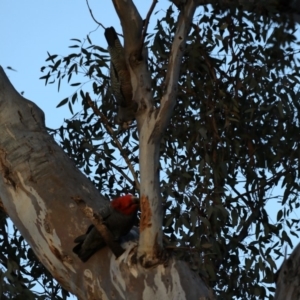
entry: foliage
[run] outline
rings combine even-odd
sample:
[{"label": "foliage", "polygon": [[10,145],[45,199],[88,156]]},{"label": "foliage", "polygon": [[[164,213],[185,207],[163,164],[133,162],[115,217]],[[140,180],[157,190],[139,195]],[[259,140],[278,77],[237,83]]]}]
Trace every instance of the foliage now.
[{"label": "foliage", "polygon": [[49,299],[62,300],[67,299],[69,293],[62,289],[45,267],[39,262],[32,250],[24,240],[17,229],[9,222],[4,212],[0,211],[0,261],[1,265],[0,270],[0,300],[10,299],[19,300],[17,299],[40,300],[45,300]]},{"label": "foliage", "polygon": [[[166,247],[185,260],[213,287],[221,299],[271,297],[274,289],[271,285],[276,268],[275,260],[282,256],[282,247],[287,243],[292,247],[289,234],[297,235],[298,220],[290,219],[290,214],[298,205],[297,200],[299,189],[299,138],[299,114],[297,100],[299,96],[299,66],[294,50],[297,45],[293,32],[286,26],[278,26],[266,17],[259,17],[241,10],[214,11],[206,7],[198,16],[192,27],[181,70],[177,106],[161,147],[161,186],[165,209],[164,230],[166,237]],[[94,46],[88,37],[89,48],[77,44],[79,51],[66,57],[50,56],[54,64],[47,67],[46,82],[57,77],[59,82],[67,75],[69,80],[80,68],[91,81],[97,109],[91,110],[81,89],[83,111],[58,130],[61,143],[67,153],[87,175],[91,175],[94,166],[93,181],[101,192],[106,194],[127,192],[133,185],[138,174],[138,142],[135,125],[118,135],[113,122],[112,108],[107,66],[107,57],[102,48]],[[148,35],[149,65],[153,81],[153,92],[157,106],[164,91],[163,86],[172,41],[176,26],[176,14],[169,7],[164,18],[158,20],[154,32]],[[267,211],[267,203],[276,201],[282,205],[278,207],[277,220],[272,222]],[[71,110],[75,98],[75,94],[67,100]],[[128,162],[135,171],[131,175],[128,170]],[[116,145],[116,139],[120,142],[121,148]],[[113,128],[113,135],[106,129]],[[275,187],[282,189],[274,192]]]},{"label": "foliage", "polygon": [[[199,10],[192,26],[181,69],[180,79],[178,83],[178,99],[171,122],[161,145],[161,188],[165,211],[164,226],[166,249],[187,262],[216,292],[220,299],[245,298],[249,299],[273,297],[273,274],[276,270],[275,261],[284,255],[282,249],[286,243],[292,248],[291,235],[297,236],[299,220],[292,218],[292,213],[298,206],[300,160],[299,162],[299,62],[295,50],[299,44],[291,27],[282,22],[279,15],[271,18],[233,9],[223,11],[206,6]],[[138,138],[135,122],[126,130],[119,130],[114,121],[116,110],[114,106],[108,76],[108,55],[106,50],[92,42],[88,35],[85,41],[73,39],[74,44],[69,47],[78,51],[67,56],[49,55],[47,60],[50,64],[41,68],[45,75],[41,77],[46,84],[57,83],[59,90],[62,80],[77,88],[74,94],[60,102],[57,106],[68,105],[72,114],[77,103],[82,109],[57,130],[50,131],[76,164],[94,183],[101,193],[107,196],[130,192],[138,192]],[[154,100],[157,106],[164,91],[164,80],[176,24],[177,13],[170,7],[163,18],[157,21],[155,29],[147,37],[147,45],[149,52],[149,69],[152,75]],[[278,212],[274,221],[269,214],[270,203],[278,203]],[[86,91],[90,93],[93,101],[89,101]],[[76,76],[80,80],[72,82]]]}]

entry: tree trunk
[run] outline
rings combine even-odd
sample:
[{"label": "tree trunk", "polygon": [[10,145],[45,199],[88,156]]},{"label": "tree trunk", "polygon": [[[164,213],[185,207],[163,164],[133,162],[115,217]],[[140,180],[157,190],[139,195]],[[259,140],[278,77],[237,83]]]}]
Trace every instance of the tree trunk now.
[{"label": "tree trunk", "polygon": [[130,241],[122,245],[127,251],[117,260],[107,247],[97,253],[87,263],[82,263],[72,251],[74,238],[84,233],[90,222],[84,216],[73,200],[79,198],[83,200],[96,211],[102,207],[106,201],[87,178],[80,172],[47,132],[44,125],[44,114],[35,104],[19,95],[9,81],[2,68],[0,68],[0,198],[6,211],[13,222],[30,245],[41,262],[64,288],[82,299],[198,299],[202,297],[209,299],[210,291],[196,274],[192,272],[184,262],[170,258],[165,265],[160,265],[155,268],[145,269],[136,263],[136,241]]},{"label": "tree trunk", "polygon": [[278,272],[276,283],[277,286],[274,300],[300,300],[300,289],[299,285],[300,275],[299,269],[300,263],[300,245],[299,243],[293,251],[290,257],[284,261],[281,267]]}]

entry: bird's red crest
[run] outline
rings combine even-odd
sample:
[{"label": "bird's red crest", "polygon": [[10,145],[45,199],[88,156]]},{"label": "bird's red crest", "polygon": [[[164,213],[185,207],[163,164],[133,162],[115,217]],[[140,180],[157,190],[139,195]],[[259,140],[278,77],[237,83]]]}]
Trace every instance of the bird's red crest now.
[{"label": "bird's red crest", "polygon": [[124,196],[122,196],[112,200],[111,205],[114,209],[126,215],[130,215],[134,213],[138,210],[138,204],[135,200],[134,202],[134,196],[130,194]]}]

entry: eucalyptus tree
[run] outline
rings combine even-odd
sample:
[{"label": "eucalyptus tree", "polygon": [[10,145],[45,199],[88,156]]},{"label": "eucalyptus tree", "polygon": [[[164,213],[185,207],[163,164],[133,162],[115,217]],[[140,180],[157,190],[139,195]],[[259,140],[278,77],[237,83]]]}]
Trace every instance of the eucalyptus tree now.
[{"label": "eucalyptus tree", "polygon": [[[90,37],[72,40],[72,52],[66,56],[48,54],[41,79],[47,84],[56,82],[59,88],[65,81],[74,87],[74,93],[59,102],[58,107],[67,105],[74,115],[57,130],[45,129],[42,113],[34,104],[16,94],[2,73],[1,78],[1,172],[1,198],[4,209],[23,236],[13,242],[21,249],[10,249],[7,236],[2,241],[13,256],[13,263],[4,260],[11,272],[15,263],[21,272],[26,272],[20,260],[28,258],[30,267],[42,270],[34,279],[47,275],[46,284],[55,278],[64,289],[83,299],[106,298],[129,299],[194,299],[201,297],[227,299],[238,298],[273,297],[277,259],[284,256],[282,249],[286,243],[292,247],[291,235],[297,236],[299,220],[291,217],[298,205],[299,179],[299,82],[298,43],[290,2],[284,6],[281,2],[263,5],[238,7],[230,2],[175,1],[177,6],[170,5],[163,16],[154,21],[155,2],[154,0],[144,21],[132,1],[113,0],[115,8],[121,22],[123,33],[119,37],[123,46],[126,71],[131,81],[133,120],[125,129],[119,122],[115,88],[112,84],[112,52],[104,45],[95,44]],[[126,250],[117,260],[108,247],[99,252],[84,264],[72,253],[73,239],[82,233],[94,219],[92,215],[105,205],[105,198],[125,193],[139,195],[141,204],[139,235],[134,231],[121,246]],[[272,204],[276,207],[275,219],[268,214]],[[18,285],[18,289],[30,293],[26,287]],[[23,237],[32,248],[25,249]],[[32,249],[42,264],[33,259]],[[54,143],[51,134],[67,155]],[[60,289],[59,285],[52,283],[51,288]],[[107,29],[115,24],[104,24]],[[152,29],[149,20],[156,24]],[[7,230],[2,226],[3,237]]]}]

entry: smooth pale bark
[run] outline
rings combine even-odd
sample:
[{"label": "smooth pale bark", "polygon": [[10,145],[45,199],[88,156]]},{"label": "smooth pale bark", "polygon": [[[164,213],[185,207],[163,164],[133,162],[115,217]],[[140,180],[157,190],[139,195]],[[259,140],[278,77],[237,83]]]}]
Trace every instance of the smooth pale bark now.
[{"label": "smooth pale bark", "polygon": [[143,46],[145,35],[143,32],[142,19],[132,0],[112,0],[122,25],[126,58],[130,72],[133,91],[133,101],[138,104],[138,110],[136,116],[140,141],[139,153],[140,163],[140,190],[141,204],[140,243],[138,249],[138,260],[145,267],[149,267],[164,262],[165,256],[162,239],[162,228],[163,214],[161,196],[159,175],[160,163],[160,148],[161,140],[169,123],[177,98],[177,88],[182,58],[191,24],[197,4],[196,0],[187,0],[179,15],[172,47],[170,50],[170,56],[164,85],[166,89],[160,101],[160,105],[157,109],[154,104],[151,86],[151,75],[147,67],[147,61],[146,50]]},{"label": "smooth pale bark", "polygon": [[138,104],[138,110],[136,116],[139,135],[139,146],[140,184],[141,215],[140,226],[140,242],[138,250],[138,260],[143,266],[147,268],[164,262],[165,256],[163,249],[162,236],[162,224],[163,216],[159,176],[159,158],[160,138],[155,141],[151,139],[152,133],[156,130],[155,125],[155,109],[153,103],[153,98],[151,84],[151,75],[147,67],[147,54],[146,50],[143,46],[143,21],[132,0],[127,1],[119,0],[112,0],[121,22],[124,38],[124,44],[127,63],[130,72],[133,91],[133,101]]},{"label": "smooth pale bark", "polygon": [[143,269],[136,261],[136,242],[131,240],[122,245],[126,248],[125,253],[116,260],[112,253],[107,247],[97,253],[87,263],[82,263],[72,251],[74,238],[84,232],[90,223],[85,217],[72,199],[77,198],[82,199],[95,210],[101,209],[106,202],[89,180],[80,172],[47,132],[44,125],[44,114],[34,103],[24,98],[14,89],[0,66],[0,198],[7,213],[43,264],[65,289],[76,295],[81,299],[197,299],[209,299],[209,290],[203,283],[197,274],[193,273],[185,263],[171,258],[163,265],[150,269]]},{"label": "smooth pale bark", "polygon": [[300,287],[299,283],[300,279],[300,274],[299,270],[300,264],[300,245],[299,243],[293,251],[290,257],[284,261],[279,271],[279,272],[276,284],[276,292],[274,300],[300,300]]}]

